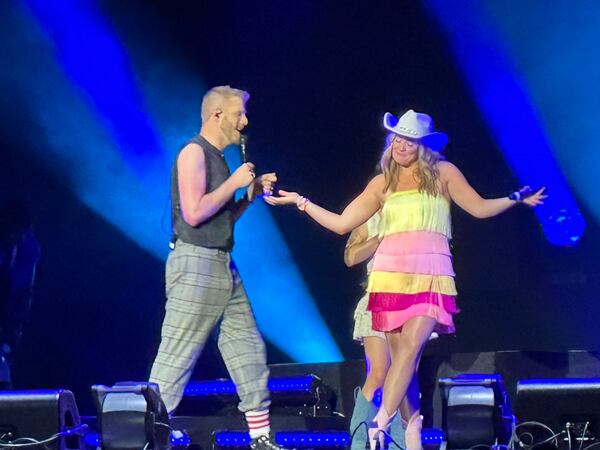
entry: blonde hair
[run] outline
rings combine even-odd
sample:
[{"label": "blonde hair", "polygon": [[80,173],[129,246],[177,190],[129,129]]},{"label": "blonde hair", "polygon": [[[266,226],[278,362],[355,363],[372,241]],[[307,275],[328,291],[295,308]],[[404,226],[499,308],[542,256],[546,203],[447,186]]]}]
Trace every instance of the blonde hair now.
[{"label": "blonde hair", "polygon": [[[444,159],[442,155],[428,147],[421,142],[418,142],[418,164],[416,172],[419,182],[419,191],[428,193],[433,196],[437,196],[440,192],[439,179],[439,170],[437,167],[437,162]],[[401,166],[392,158],[392,144],[395,134],[391,132],[386,138],[386,147],[382,155],[380,162],[385,181],[384,192],[395,189],[398,184]]]},{"label": "blonde hair", "polygon": [[250,96],[248,92],[230,87],[228,84],[224,86],[219,86],[211,88],[204,96],[201,107],[201,113],[202,123],[204,123],[208,120],[215,110],[221,107],[232,97],[240,97],[245,104]]}]

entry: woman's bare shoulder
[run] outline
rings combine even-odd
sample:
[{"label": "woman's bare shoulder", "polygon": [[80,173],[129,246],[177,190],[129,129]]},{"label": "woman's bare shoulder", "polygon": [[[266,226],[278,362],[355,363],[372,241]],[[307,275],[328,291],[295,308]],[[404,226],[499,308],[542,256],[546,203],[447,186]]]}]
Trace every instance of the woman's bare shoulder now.
[{"label": "woman's bare shoulder", "polygon": [[385,185],[385,178],[383,174],[378,174],[369,181],[368,187],[370,187],[375,189],[379,189],[379,187],[382,191]]},{"label": "woman's bare shoulder", "polygon": [[385,178],[383,174],[379,174],[371,179],[365,190],[367,192],[377,198],[381,206],[384,201],[386,196],[385,193],[385,186],[386,182]]},{"label": "woman's bare shoulder", "polygon": [[458,170],[458,169],[454,164],[450,162],[445,160],[441,160],[436,163],[437,168],[441,171],[440,172],[444,171],[448,172],[446,171]]},{"label": "woman's bare shoulder", "polygon": [[450,162],[446,161],[440,161],[435,165],[439,171],[441,178],[446,180],[454,176],[461,174],[461,173],[457,166]]}]

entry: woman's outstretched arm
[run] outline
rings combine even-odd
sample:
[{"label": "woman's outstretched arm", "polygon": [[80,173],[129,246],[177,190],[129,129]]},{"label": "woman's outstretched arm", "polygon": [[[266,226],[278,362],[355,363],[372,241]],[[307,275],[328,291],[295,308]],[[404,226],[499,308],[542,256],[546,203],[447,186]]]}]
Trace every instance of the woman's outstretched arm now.
[{"label": "woman's outstretched arm", "polygon": [[302,209],[314,220],[322,226],[332,231],[341,235],[347,233],[366,222],[369,218],[379,210],[383,196],[384,180],[383,175],[379,175],[372,179],[360,195],[357,196],[344,210],[341,214],[334,213],[309,201],[295,192],[279,191],[279,197],[270,196],[263,199],[271,205],[287,205],[296,204]]},{"label": "woman's outstretched arm", "polygon": [[[448,192],[452,200],[461,208],[476,218],[489,218],[500,214],[516,204],[517,202],[506,197],[491,199],[484,199],[472,187],[458,168],[449,162],[441,161],[438,165],[442,182],[446,184]],[[543,199],[548,196],[542,194],[546,188],[541,188],[532,195],[524,199],[522,202],[533,207],[543,203]]]}]

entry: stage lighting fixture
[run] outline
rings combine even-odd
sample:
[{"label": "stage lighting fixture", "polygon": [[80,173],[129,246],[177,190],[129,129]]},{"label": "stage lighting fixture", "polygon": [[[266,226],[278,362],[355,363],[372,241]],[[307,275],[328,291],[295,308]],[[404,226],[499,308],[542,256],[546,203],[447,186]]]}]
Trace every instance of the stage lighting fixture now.
[{"label": "stage lighting fixture", "polygon": [[439,384],[442,397],[442,425],[446,440],[444,445],[448,449],[467,449],[479,445],[491,446],[498,445],[508,445],[514,426],[514,418],[507,393],[500,375],[482,374],[465,374],[457,377],[439,379]]},{"label": "stage lighting fixture", "polygon": [[445,440],[443,431],[439,429],[435,428],[423,428],[421,434],[421,438],[423,446],[431,446],[439,448]]},{"label": "stage lighting fixture", "polygon": [[573,378],[569,379],[530,379],[517,381],[517,394],[516,415],[519,421],[515,434],[519,440],[528,445],[538,445],[545,441],[559,448],[583,448],[593,443],[600,441],[600,378]]},{"label": "stage lighting fixture", "polygon": [[[313,448],[336,447],[347,447],[350,443],[350,434],[346,431],[298,431],[294,432],[279,432],[275,433],[276,442],[281,446],[285,448]],[[251,440],[248,432],[228,431],[219,431],[214,434],[214,447],[219,449],[248,447]],[[425,446],[435,446],[439,447],[442,444],[444,436],[442,431],[437,429],[424,429],[422,431],[422,441]]]},{"label": "stage lighting fixture", "polygon": [[[332,411],[332,390],[326,386],[318,376],[312,374],[304,376],[276,377],[269,379],[268,386],[272,396],[272,407],[279,408],[295,409],[298,415],[315,416],[330,415]],[[197,408],[197,403],[202,403],[203,410],[215,414],[225,411],[227,407],[234,408],[238,400],[234,383],[226,378],[221,380],[199,381],[191,381],[184,390],[184,401],[178,410],[185,411],[187,401],[192,399]]]},{"label": "stage lighting fixture", "polygon": [[158,385],[146,382],[122,382],[110,387],[99,385],[91,386],[97,408],[98,423],[101,436],[101,446],[103,450],[166,450],[170,448],[170,429],[168,412],[160,397]]},{"label": "stage lighting fixture", "polygon": [[24,446],[27,442],[32,448],[37,442],[40,447],[55,450],[83,450],[84,446],[82,436],[87,429],[87,425],[82,425],[74,397],[71,391],[59,389],[61,390],[9,391],[0,391],[0,448],[7,448],[11,445],[19,445]]},{"label": "stage lighting fixture", "polygon": [[[278,377],[270,378],[268,382],[268,388],[271,393],[276,394],[289,393],[293,394],[295,393],[300,394],[304,393],[312,395],[321,383],[321,380],[317,375],[312,375],[289,377]],[[218,379],[220,380],[200,381],[193,381],[189,382],[185,389],[184,394],[186,396],[219,395],[236,394],[236,388],[233,382],[227,379]]]},{"label": "stage lighting fixture", "polygon": [[[285,448],[309,448],[313,449],[317,448],[346,447],[350,444],[350,436],[348,432],[342,431],[298,431],[294,432],[279,432],[275,433],[275,437],[276,443]],[[246,432],[240,432],[224,431],[215,433],[214,440],[216,448],[224,448],[247,447],[250,443],[250,435]]]}]

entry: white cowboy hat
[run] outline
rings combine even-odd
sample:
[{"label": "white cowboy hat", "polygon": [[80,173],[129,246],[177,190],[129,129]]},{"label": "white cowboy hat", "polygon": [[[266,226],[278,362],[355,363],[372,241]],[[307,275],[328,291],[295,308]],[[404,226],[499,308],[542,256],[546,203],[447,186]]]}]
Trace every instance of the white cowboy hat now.
[{"label": "white cowboy hat", "polygon": [[384,113],[383,124],[386,129],[401,136],[418,140],[435,151],[439,151],[445,146],[448,141],[448,136],[444,133],[434,131],[432,118],[428,115],[423,113],[418,113],[411,109],[406,112],[397,120],[395,116],[388,112]]}]

